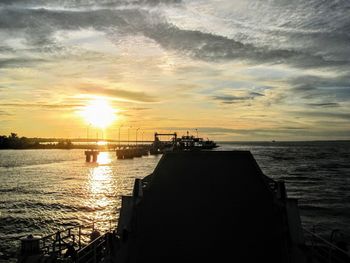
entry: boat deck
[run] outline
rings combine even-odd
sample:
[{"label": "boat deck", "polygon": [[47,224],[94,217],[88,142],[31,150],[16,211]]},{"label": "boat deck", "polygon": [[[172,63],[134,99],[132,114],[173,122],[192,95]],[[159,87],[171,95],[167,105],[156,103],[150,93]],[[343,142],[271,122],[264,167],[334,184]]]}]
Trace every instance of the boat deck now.
[{"label": "boat deck", "polygon": [[269,185],[269,179],[262,172],[250,152],[237,151],[223,152],[193,152],[169,153],[163,156],[153,174],[143,180],[147,185],[140,200],[134,209],[132,219],[129,225],[120,227],[127,227],[130,232],[128,236],[127,247],[119,256],[118,262],[180,262],[212,260],[216,262],[289,262],[287,248],[288,236],[285,215],[282,208],[277,204],[274,194]]}]

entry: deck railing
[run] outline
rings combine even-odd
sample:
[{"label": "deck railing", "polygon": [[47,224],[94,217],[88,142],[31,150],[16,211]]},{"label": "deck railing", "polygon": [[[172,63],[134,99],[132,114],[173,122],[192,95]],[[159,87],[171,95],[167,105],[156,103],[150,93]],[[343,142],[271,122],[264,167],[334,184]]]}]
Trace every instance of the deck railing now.
[{"label": "deck railing", "polygon": [[108,256],[107,238],[107,234],[104,234],[96,239],[92,242],[78,251],[77,256],[76,262],[79,263],[95,263],[100,262]]},{"label": "deck railing", "polygon": [[[91,254],[90,250],[95,251],[104,244],[105,240],[105,236],[103,233],[99,233],[95,228],[96,224],[103,223],[109,223],[109,228],[104,233],[111,233],[115,228],[116,223],[114,223],[110,220],[108,221],[103,221],[95,222],[91,224],[87,225],[81,225],[73,227],[68,228],[46,236],[40,239],[40,251],[45,255],[49,255],[53,257],[58,258],[63,257],[69,246],[72,246],[79,256],[81,252],[85,259],[87,254]],[[92,237],[93,232],[98,233],[98,235],[93,238]],[[80,260],[80,262],[91,262],[84,260],[84,261]],[[98,262],[96,261],[90,261],[93,262]]]},{"label": "deck railing", "polygon": [[[342,244],[346,243],[338,243],[343,241],[338,240],[337,244],[332,242],[336,240],[328,240],[312,231],[304,229],[304,233],[306,245],[311,262],[326,263],[350,263],[350,256],[348,251],[346,251],[346,247],[342,248]],[[333,237],[333,231],[331,237]]]}]

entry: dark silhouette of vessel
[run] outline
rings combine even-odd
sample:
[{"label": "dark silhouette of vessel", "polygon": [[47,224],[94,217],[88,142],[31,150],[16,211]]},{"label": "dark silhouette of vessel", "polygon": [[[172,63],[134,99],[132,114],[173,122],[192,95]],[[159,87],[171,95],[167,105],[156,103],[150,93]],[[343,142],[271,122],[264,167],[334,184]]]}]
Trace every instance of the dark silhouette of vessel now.
[{"label": "dark silhouette of vessel", "polygon": [[[151,151],[150,149],[151,154],[155,154],[160,153],[176,151],[191,151],[206,150],[210,150],[219,147],[214,141],[208,139],[206,140],[197,136],[190,135],[187,130],[187,134],[178,138],[177,133],[173,133],[165,134],[155,133],[154,140],[151,146]],[[167,141],[162,141],[159,139],[163,136],[171,136],[171,139]]]}]

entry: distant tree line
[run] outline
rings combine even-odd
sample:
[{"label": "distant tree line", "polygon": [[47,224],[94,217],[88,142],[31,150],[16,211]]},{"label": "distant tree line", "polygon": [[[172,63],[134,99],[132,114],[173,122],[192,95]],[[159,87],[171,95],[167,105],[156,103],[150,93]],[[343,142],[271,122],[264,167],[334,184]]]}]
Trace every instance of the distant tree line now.
[{"label": "distant tree line", "polygon": [[12,133],[8,136],[6,136],[0,135],[0,149],[70,149],[75,148],[72,143],[69,139],[62,139],[55,143],[48,143],[42,144],[40,139],[39,138],[35,138],[19,137],[16,133]]}]

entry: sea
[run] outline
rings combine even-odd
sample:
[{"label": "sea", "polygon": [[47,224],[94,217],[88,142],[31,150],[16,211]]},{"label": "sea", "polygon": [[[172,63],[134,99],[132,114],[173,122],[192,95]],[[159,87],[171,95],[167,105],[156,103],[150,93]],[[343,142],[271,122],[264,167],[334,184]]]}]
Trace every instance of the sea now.
[{"label": "sea", "polygon": [[[142,178],[152,172],[162,156],[149,156],[127,160],[118,160],[114,152],[101,152],[96,163],[85,163],[84,150],[0,150],[0,262],[15,262],[21,238],[30,234],[44,236],[73,226],[93,224],[95,228],[104,231],[116,225],[121,204],[121,196],[131,194],[135,178]],[[338,229],[345,237],[350,237],[350,141],[314,141],[311,142],[222,142],[216,150],[246,150],[252,153],[264,174],[276,180],[285,180],[288,197],[297,198],[303,227],[315,231],[324,236],[331,234],[332,230]]]}]

